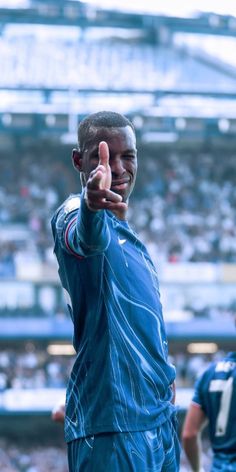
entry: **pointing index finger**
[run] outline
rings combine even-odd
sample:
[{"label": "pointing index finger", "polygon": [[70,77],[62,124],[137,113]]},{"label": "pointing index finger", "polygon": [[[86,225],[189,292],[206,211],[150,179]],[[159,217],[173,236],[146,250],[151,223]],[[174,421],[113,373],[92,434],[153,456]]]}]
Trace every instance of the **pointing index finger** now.
[{"label": "pointing index finger", "polygon": [[99,164],[100,164],[106,167],[109,165],[109,148],[107,142],[103,141],[102,140],[99,144]]}]

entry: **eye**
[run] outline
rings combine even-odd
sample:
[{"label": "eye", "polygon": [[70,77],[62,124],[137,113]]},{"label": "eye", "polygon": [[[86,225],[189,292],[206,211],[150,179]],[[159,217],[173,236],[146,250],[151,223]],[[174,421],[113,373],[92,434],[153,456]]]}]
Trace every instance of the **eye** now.
[{"label": "eye", "polygon": [[126,154],[122,156],[124,158],[122,159],[129,160],[134,160],[136,156],[133,154]]},{"label": "eye", "polygon": [[99,160],[99,156],[97,152],[96,154],[91,155],[91,160]]}]

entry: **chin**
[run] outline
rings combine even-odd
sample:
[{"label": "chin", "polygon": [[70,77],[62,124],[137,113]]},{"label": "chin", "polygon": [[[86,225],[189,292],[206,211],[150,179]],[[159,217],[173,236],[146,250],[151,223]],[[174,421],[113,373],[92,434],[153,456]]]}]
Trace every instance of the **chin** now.
[{"label": "chin", "polygon": [[116,193],[122,197],[122,202],[126,203],[127,202],[129,197],[129,192],[127,195],[127,192],[118,191],[118,193],[116,190],[115,194]]}]

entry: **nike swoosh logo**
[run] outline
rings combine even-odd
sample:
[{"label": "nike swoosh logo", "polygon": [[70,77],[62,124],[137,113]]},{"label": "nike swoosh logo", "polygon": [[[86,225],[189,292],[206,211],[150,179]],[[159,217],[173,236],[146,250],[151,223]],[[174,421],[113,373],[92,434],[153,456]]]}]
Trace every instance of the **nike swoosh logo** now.
[{"label": "nike swoosh logo", "polygon": [[126,239],[122,239],[118,238],[118,242],[121,246],[122,245],[127,241]]}]

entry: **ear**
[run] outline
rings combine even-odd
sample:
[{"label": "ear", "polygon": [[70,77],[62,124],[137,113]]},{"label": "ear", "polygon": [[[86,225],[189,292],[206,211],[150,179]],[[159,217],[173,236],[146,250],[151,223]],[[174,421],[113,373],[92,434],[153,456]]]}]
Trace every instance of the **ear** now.
[{"label": "ear", "polygon": [[72,158],[73,164],[76,170],[80,172],[82,171],[82,156],[80,151],[76,149],[73,149],[72,152]]}]

